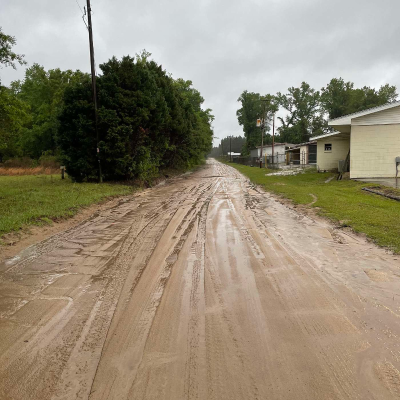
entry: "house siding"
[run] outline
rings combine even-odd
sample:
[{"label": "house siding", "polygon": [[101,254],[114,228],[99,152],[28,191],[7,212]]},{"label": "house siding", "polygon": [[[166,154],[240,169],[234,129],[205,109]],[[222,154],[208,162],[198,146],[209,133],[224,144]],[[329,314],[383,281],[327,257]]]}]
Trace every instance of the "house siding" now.
[{"label": "house siding", "polygon": [[[317,140],[317,160],[318,170],[323,171],[329,171],[338,169],[338,162],[341,160],[345,160],[349,151],[350,147],[350,138],[336,138],[333,136]],[[325,144],[332,144],[332,152],[325,152]]]},{"label": "house siding", "polygon": [[260,149],[252,149],[250,152],[250,156],[254,158],[255,157],[259,157],[260,151]]},{"label": "house siding", "polygon": [[305,145],[300,147],[300,164],[302,165],[306,165],[308,164],[308,160],[309,146],[307,145]]},{"label": "house siding", "polygon": [[351,119],[351,126],[370,125],[377,125],[400,124],[400,106],[389,109],[377,112],[363,116]]},{"label": "house siding", "polygon": [[352,126],[351,131],[351,151],[350,174],[350,178],[366,178],[395,177],[395,158],[400,156],[400,124],[395,124],[391,125],[382,125]]}]

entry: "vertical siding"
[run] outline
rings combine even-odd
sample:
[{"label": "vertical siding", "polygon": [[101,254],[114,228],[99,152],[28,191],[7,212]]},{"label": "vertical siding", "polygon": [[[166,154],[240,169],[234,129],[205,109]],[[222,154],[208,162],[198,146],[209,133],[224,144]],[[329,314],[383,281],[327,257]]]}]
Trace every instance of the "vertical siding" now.
[{"label": "vertical siding", "polygon": [[303,165],[307,165],[308,163],[308,153],[309,149],[308,145],[305,145],[300,147],[300,164]]},{"label": "vertical siding", "polygon": [[[317,141],[317,164],[319,170],[324,171],[337,170],[339,160],[345,160],[347,156],[348,152],[350,148],[350,138],[335,138],[335,136],[325,138]],[[332,152],[325,152],[325,146],[326,142],[332,144]]]},{"label": "vertical siding", "polygon": [[400,156],[400,123],[393,125],[356,126],[351,127],[351,159],[350,178],[366,178],[395,177],[395,158]]}]

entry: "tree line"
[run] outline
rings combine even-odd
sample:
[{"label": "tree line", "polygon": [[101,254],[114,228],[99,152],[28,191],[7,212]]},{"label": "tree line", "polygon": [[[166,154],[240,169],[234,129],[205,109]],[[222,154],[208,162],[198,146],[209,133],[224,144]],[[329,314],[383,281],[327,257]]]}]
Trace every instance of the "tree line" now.
[{"label": "tree line", "polygon": [[265,96],[245,90],[237,100],[242,105],[237,111],[238,122],[242,126],[246,141],[245,152],[249,152],[253,148],[261,144],[260,128],[256,127],[256,121],[265,111],[268,121],[263,143],[270,144],[272,139],[270,133],[272,116],[281,109],[285,110],[286,116],[277,118],[280,126],[276,129],[276,141],[294,143],[301,143],[309,141],[310,137],[329,132],[328,119],[336,118],[395,101],[398,95],[396,87],[388,84],[381,86],[378,90],[365,86],[361,88],[356,88],[354,83],[345,81],[341,78],[334,78],[324,87],[319,90],[315,90],[307,82],[302,82],[300,86],[288,88],[287,93],[268,94]]},{"label": "tree line", "polygon": [[[98,173],[97,147],[104,179],[127,179],[138,178],[146,180],[156,175],[160,169],[169,168],[186,169],[200,162],[212,147],[212,122],[214,118],[210,109],[203,109],[204,100],[199,91],[194,88],[191,81],[176,79],[150,58],[150,54],[145,51],[135,57],[126,56],[119,59],[113,57],[107,62],[100,65],[101,74],[97,77],[98,107],[98,129],[99,141],[97,146],[90,74],[79,71],[46,70],[36,63],[27,69],[23,80],[13,82],[7,87],[0,85],[0,155],[5,160],[17,157],[30,157],[35,160],[45,156],[54,156],[67,167],[68,174],[77,181],[97,179]],[[23,55],[18,55],[11,51],[16,39],[6,35],[0,29],[0,65],[16,68],[16,63],[24,64]]]},{"label": "tree line", "polygon": [[232,138],[228,137],[222,139],[220,144],[216,147],[213,148],[209,155],[211,157],[216,157],[225,156],[231,151],[234,153],[242,153],[243,149],[246,144],[246,139],[241,136],[232,136]]}]

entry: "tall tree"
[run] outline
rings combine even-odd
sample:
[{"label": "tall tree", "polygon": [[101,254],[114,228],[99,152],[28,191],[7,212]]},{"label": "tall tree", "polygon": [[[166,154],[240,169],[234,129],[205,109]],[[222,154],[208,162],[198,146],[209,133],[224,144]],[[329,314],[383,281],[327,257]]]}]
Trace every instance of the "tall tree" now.
[{"label": "tall tree", "polygon": [[243,128],[244,135],[246,139],[246,146],[247,152],[261,144],[261,134],[260,129],[256,124],[257,118],[262,118],[262,114],[265,113],[265,117],[267,121],[266,128],[264,134],[264,143],[266,144],[271,142],[271,136],[267,134],[270,130],[270,124],[273,114],[277,112],[278,108],[278,102],[276,97],[269,94],[262,96],[258,93],[244,91],[238,99],[242,106],[237,112],[238,122]]},{"label": "tall tree", "polygon": [[[19,152],[19,141],[22,127],[27,118],[27,108],[24,103],[18,100],[11,90],[1,85],[1,78],[0,80],[0,161],[2,161],[3,156],[10,157],[17,155]],[[16,70],[16,63],[22,65],[27,63],[23,59],[24,56],[13,52],[12,48],[16,43],[15,37],[5,34],[0,26],[0,68],[10,66]]]},{"label": "tall tree", "polygon": [[320,93],[312,88],[305,81],[297,88],[293,87],[289,88],[287,94],[276,93],[280,105],[287,111],[287,117],[278,117],[282,125],[278,129],[281,140],[286,142],[299,143],[308,141],[311,136],[323,133],[326,128],[326,122],[323,117],[323,112],[320,106]]},{"label": "tall tree", "polygon": [[0,66],[10,66],[15,69],[18,62],[21,65],[26,64],[26,61],[24,61],[24,55],[16,54],[11,48],[16,45],[16,41],[15,37],[8,35],[3,32],[0,26]]},{"label": "tall tree", "polygon": [[243,127],[244,135],[246,139],[246,146],[248,151],[258,145],[260,134],[260,129],[256,125],[256,120],[260,117],[261,113],[261,97],[259,93],[249,92],[246,89],[240,96],[237,101],[241,103],[241,108],[237,110],[237,116],[239,124]]},{"label": "tall tree", "polygon": [[59,125],[58,116],[60,112],[62,104],[63,94],[66,87],[77,82],[81,83],[89,81],[88,75],[78,71],[62,71],[59,69],[55,69],[47,71],[43,67],[38,64],[34,64],[26,70],[24,81],[15,81],[11,83],[11,88],[18,98],[29,106],[31,119],[25,127],[21,140],[21,144],[25,155],[35,158],[39,158],[44,152],[50,152],[55,153],[57,149],[56,141]]},{"label": "tall tree", "polygon": [[[105,179],[128,179],[137,177],[147,180],[156,174],[161,167],[187,167],[197,162],[211,150],[213,132],[211,126],[212,119],[211,110],[202,110],[203,99],[198,91],[193,88],[190,81],[179,80],[174,81],[169,74],[153,61],[148,60],[148,52],[134,58],[127,56],[119,60],[114,57],[100,66],[102,74],[97,81],[98,87],[100,155]],[[95,151],[96,147],[90,95],[90,82],[72,85],[65,90],[62,113],[59,118],[60,124],[58,139],[69,174],[77,180],[90,179],[94,178],[97,172]]]},{"label": "tall tree", "polygon": [[378,90],[365,86],[362,88],[354,88],[354,83],[350,82],[346,82],[341,78],[334,78],[323,88],[321,90],[321,104],[323,108],[327,113],[330,119],[337,118],[342,116],[385,104],[396,100],[398,95],[396,87],[388,84],[384,85]]},{"label": "tall tree", "polygon": [[352,82],[346,82],[341,78],[333,78],[325,87],[321,89],[321,102],[323,109],[327,112],[330,119],[337,118],[344,115],[348,114],[350,107],[354,85]]},{"label": "tall tree", "polygon": [[29,109],[27,105],[16,97],[12,91],[8,88],[0,86],[0,159],[23,155],[20,144],[23,127],[26,123],[29,117]]}]

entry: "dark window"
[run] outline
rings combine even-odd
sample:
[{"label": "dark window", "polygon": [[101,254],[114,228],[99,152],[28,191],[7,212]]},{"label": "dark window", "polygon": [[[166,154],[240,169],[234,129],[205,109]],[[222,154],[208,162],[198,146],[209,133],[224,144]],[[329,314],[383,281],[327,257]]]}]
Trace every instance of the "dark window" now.
[{"label": "dark window", "polygon": [[325,151],[332,151],[332,144],[325,144]]}]

